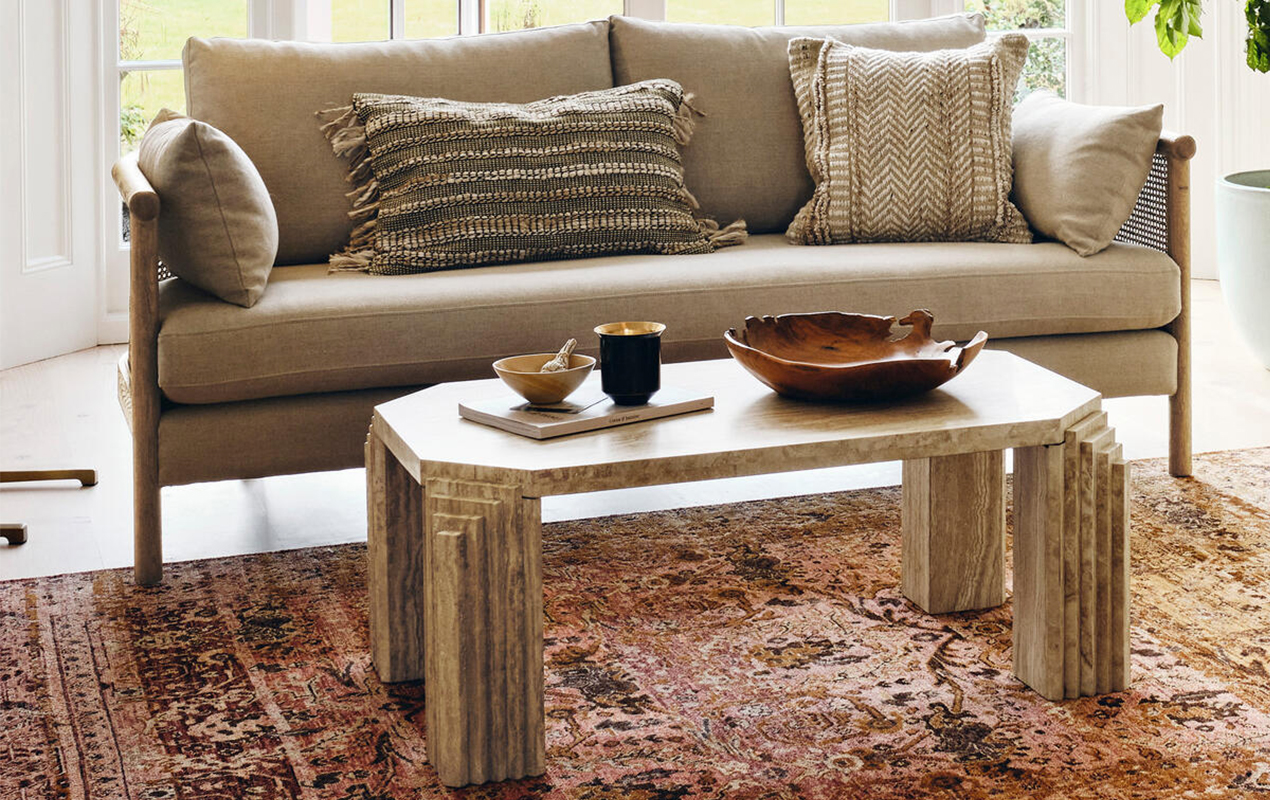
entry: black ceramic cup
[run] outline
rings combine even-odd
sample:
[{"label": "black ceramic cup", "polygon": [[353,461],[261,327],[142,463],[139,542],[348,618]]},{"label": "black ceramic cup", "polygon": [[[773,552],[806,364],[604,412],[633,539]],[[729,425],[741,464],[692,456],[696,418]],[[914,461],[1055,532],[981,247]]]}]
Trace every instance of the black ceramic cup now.
[{"label": "black ceramic cup", "polygon": [[618,405],[644,405],[660,389],[660,337],[666,326],[656,322],[616,322],[598,326],[594,330],[600,339],[600,363],[602,391]]}]

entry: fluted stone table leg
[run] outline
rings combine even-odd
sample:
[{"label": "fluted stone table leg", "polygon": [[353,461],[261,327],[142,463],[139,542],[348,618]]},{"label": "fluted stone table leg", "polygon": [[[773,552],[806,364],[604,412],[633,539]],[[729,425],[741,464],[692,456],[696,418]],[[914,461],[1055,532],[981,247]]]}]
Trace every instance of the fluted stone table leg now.
[{"label": "fluted stone table leg", "polygon": [[522,496],[520,487],[444,479],[427,479],[426,484],[424,547],[427,578],[425,661],[429,758],[445,785],[456,786],[539,775],[545,770],[545,731],[543,681],[543,613],[540,499]]},{"label": "fluted stone table leg", "polygon": [[1073,426],[1060,444],[1015,449],[1014,630],[1014,675],[1050,700],[1086,696],[1126,689],[1130,681],[1129,644],[1129,542],[1128,501],[1129,467],[1103,412],[1096,412]]}]

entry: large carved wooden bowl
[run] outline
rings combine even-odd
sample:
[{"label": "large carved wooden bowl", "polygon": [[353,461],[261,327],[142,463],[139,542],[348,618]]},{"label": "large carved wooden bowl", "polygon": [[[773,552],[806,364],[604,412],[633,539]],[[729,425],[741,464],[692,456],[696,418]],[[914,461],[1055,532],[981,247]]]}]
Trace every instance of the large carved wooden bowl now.
[{"label": "large carved wooden bowl", "polygon": [[746,318],[744,330],[730,329],[723,335],[732,356],[754,376],[782,396],[819,401],[872,402],[898,399],[926,392],[952,379],[969,365],[987,341],[987,334],[980,330],[964,348],[951,341],[935,341],[930,334],[934,317],[928,310],[916,310],[898,322],[913,329],[901,339],[891,336],[895,318],[842,312],[822,312]]}]

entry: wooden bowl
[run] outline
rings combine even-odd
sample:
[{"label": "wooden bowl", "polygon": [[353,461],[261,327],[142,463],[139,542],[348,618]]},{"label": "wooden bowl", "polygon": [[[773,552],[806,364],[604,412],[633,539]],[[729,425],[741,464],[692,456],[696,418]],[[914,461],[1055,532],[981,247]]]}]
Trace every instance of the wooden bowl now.
[{"label": "wooden bowl", "polygon": [[935,341],[930,335],[934,317],[928,310],[916,310],[899,321],[913,329],[903,338],[893,339],[890,333],[896,318],[839,312],[820,312],[746,318],[744,330],[729,329],[723,336],[732,356],[755,377],[782,396],[808,400],[866,402],[900,399],[928,391],[952,379],[969,365],[987,341],[987,334],[980,330],[964,348],[950,341]]},{"label": "wooden bowl", "polygon": [[556,353],[540,353],[505,358],[493,363],[493,367],[498,376],[511,388],[532,404],[549,405],[561,402],[584,382],[596,363],[596,359],[587,355],[570,354],[570,368],[556,372],[538,372],[544,364],[555,357]]}]

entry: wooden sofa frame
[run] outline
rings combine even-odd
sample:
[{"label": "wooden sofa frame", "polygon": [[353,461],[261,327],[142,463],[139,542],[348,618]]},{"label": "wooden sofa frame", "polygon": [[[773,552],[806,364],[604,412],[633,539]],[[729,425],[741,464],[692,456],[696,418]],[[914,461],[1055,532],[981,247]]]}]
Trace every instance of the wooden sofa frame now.
[{"label": "wooden sofa frame", "polygon": [[[139,169],[135,154],[120,159],[111,170],[130,217],[129,349],[119,365],[119,401],[132,431],[135,579],[138,584],[155,584],[162,580],[161,504],[160,500],[159,425],[164,406],[158,380],[159,284],[167,275],[157,255],[157,223],[162,201]],[[1177,477],[1191,474],[1191,334],[1189,162],[1197,150],[1193,137],[1165,132],[1158,143],[1151,175],[1129,220],[1116,239],[1144,245],[1167,252],[1181,269],[1181,311],[1165,329],[1178,341],[1176,391],[1170,398],[1170,473]]]}]

